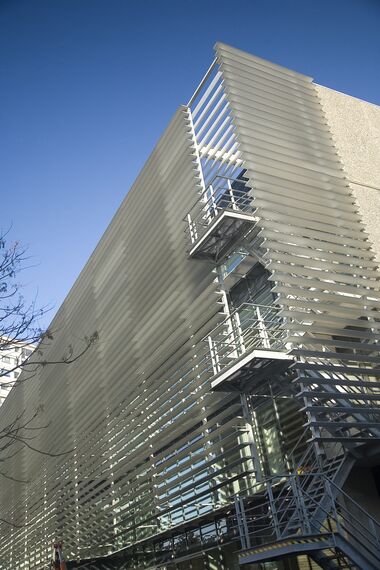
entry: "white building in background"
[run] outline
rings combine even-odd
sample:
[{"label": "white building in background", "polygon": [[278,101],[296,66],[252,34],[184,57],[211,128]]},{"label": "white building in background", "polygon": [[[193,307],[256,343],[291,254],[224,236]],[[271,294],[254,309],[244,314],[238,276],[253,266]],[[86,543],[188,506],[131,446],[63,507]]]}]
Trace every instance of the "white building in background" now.
[{"label": "white building in background", "polygon": [[15,382],[18,378],[21,372],[20,366],[33,352],[36,346],[32,345],[26,345],[23,343],[15,344],[0,353],[0,407],[8,395]]}]

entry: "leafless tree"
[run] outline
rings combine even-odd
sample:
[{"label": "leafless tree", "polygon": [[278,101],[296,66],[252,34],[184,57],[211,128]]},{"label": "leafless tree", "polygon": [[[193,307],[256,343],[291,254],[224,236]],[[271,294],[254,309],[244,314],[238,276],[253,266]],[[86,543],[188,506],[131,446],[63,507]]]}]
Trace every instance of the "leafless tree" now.
[{"label": "leafless tree", "polygon": [[[31,345],[35,346],[35,350],[24,359],[20,358],[12,367],[5,370],[0,366],[0,387],[9,386],[16,390],[18,385],[29,381],[43,368],[52,364],[65,366],[73,363],[82,357],[98,341],[98,332],[94,332],[89,336],[81,339],[78,346],[69,345],[65,347],[64,353],[60,359],[52,361],[44,357],[47,346],[54,341],[55,332],[49,329],[43,330],[39,325],[39,320],[47,312],[47,308],[37,308],[35,301],[29,304],[22,295],[22,287],[18,280],[21,272],[26,269],[30,261],[26,249],[17,242],[8,243],[8,231],[0,234],[0,358],[16,346],[21,350]],[[31,412],[24,410],[15,417],[10,424],[0,429],[0,476],[17,480],[8,474],[1,467],[6,465],[24,446],[38,453],[54,457],[68,453],[72,450],[63,450],[58,453],[53,453],[37,448],[32,444],[41,429],[48,429],[48,425],[41,423],[40,415],[43,410],[41,406]],[[16,371],[23,372],[11,381],[8,374]]]}]

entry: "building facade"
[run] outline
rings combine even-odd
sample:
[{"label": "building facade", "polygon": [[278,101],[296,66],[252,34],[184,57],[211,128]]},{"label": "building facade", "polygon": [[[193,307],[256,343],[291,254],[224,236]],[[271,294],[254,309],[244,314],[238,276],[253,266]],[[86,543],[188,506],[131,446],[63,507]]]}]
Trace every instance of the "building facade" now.
[{"label": "building facade", "polygon": [[263,569],[380,568],[379,385],[379,244],[377,217],[380,182],[380,108],[316,85],[311,78],[219,43],[214,61],[188,104],[179,108],[52,323],[56,334],[46,357],[57,361],[63,346],[98,331],[99,343],[71,366],[46,366],[36,379],[11,393],[2,409],[1,429],[23,410],[41,406],[47,429],[37,430],[34,447],[60,456],[44,458],[18,443],[15,458],[5,463],[7,477],[1,487],[0,562],[2,569],[42,569],[48,565],[53,540],[63,540],[69,568],[98,569]]},{"label": "building facade", "polygon": [[1,351],[0,360],[0,407],[8,395],[11,389],[20,376],[22,363],[32,354],[35,348],[35,345],[22,343],[16,343],[12,341],[8,346],[8,342],[4,342],[3,350]]}]

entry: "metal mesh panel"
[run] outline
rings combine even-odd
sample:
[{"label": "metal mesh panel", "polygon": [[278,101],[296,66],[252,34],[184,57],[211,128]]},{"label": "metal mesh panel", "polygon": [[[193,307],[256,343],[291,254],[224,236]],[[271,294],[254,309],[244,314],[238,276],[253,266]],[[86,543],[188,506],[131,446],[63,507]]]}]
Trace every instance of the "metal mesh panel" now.
[{"label": "metal mesh panel", "polygon": [[378,342],[379,277],[371,248],[359,216],[311,79],[219,43],[216,56],[224,78],[224,86],[235,122],[241,155],[244,160],[258,218],[257,224],[266,249],[264,258],[283,316],[286,320],[287,338],[298,361],[299,383],[315,438],[321,440],[349,441],[353,438],[361,443],[379,437]]},{"label": "metal mesh panel", "polygon": [[209,393],[209,369],[200,366],[207,345],[198,342],[224,317],[220,312],[220,293],[210,264],[195,265],[187,257],[182,218],[195,200],[202,183],[196,161],[192,125],[188,108],[180,108],[116,215],[53,322],[54,340],[43,356],[48,360],[59,360],[66,346],[98,329],[100,339],[97,346],[72,366],[47,366],[36,379],[14,389],[2,410],[2,426],[25,408],[29,412],[42,403],[41,422],[50,426],[37,433],[33,446],[48,451],[69,451],[67,456],[42,462],[41,456],[25,448],[20,449],[13,461],[6,463],[7,475],[30,481],[26,484],[4,479],[0,491],[3,518],[20,524],[20,530],[0,522],[0,558],[11,568],[43,568],[51,554],[51,542],[56,538],[64,539],[64,551],[67,559],[88,558],[115,551],[211,510],[235,489],[229,481],[244,475],[249,463],[238,450],[249,444],[241,440],[245,425],[238,402],[227,401],[224,395]]},{"label": "metal mesh panel", "polygon": [[[235,493],[244,493],[253,480],[252,442],[239,393],[210,392],[212,378],[226,369],[230,360],[243,354],[225,310],[225,298],[216,279],[215,262],[235,253],[228,249],[244,238],[243,251],[258,247],[257,259],[269,270],[277,307],[245,307],[247,318],[237,328],[244,344],[244,357],[254,347],[268,351],[268,368],[274,352],[292,352],[301,392],[315,439],[362,443],[379,438],[378,335],[379,286],[376,266],[311,79],[218,43],[217,58],[188,106],[179,109],[52,323],[54,340],[43,356],[48,360],[59,360],[65,347],[97,329],[101,338],[97,346],[72,366],[45,367],[37,378],[14,389],[3,406],[0,427],[43,403],[39,418],[50,427],[37,432],[33,445],[46,451],[68,451],[63,457],[41,461],[41,456],[21,445],[12,461],[4,462],[8,477],[0,486],[1,517],[16,524],[17,528],[0,521],[0,562],[8,568],[43,568],[50,556],[50,543],[56,538],[63,539],[67,558],[89,559],[143,544],[145,540],[226,506]],[[189,259],[187,251],[201,240],[209,232],[208,262]],[[227,223],[212,234],[209,228],[227,212]],[[184,235],[184,218],[188,226],[188,244]],[[218,248],[218,239],[226,239],[222,249]],[[210,335],[211,349],[203,339]]]}]

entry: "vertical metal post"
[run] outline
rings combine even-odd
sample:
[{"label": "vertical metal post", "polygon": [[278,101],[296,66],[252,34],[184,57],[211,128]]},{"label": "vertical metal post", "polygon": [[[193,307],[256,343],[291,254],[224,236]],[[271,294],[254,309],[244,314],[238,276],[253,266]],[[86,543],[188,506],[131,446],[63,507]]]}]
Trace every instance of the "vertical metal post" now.
[{"label": "vertical metal post", "polygon": [[258,482],[262,480],[262,473],[258,450],[255,441],[252,423],[252,416],[249,407],[246,394],[241,393],[241,400],[243,412],[243,416],[245,420],[248,431],[249,446],[255,472],[256,480]]},{"label": "vertical metal post", "polygon": [[239,210],[238,206],[237,206],[233,190],[230,179],[227,179],[228,190],[230,197],[231,201],[232,209],[237,210]]},{"label": "vertical metal post", "polygon": [[217,206],[217,204],[215,198],[215,193],[212,185],[210,184],[207,190],[207,194],[210,194],[209,198],[208,196],[207,196],[209,204],[208,204],[212,214],[212,218],[216,216],[218,211]]},{"label": "vertical metal post", "polygon": [[242,547],[243,550],[250,548],[251,544],[249,535],[249,531],[245,513],[244,503],[242,498],[237,495],[235,498],[235,508],[238,527],[239,535]]},{"label": "vertical metal post", "polygon": [[237,351],[238,356],[239,356],[245,352],[245,349],[244,338],[240,322],[240,318],[239,314],[236,310],[233,315],[233,319],[232,326],[233,324],[234,338],[236,343]]},{"label": "vertical metal post", "polygon": [[273,494],[272,488],[270,482],[267,485],[267,491],[269,502],[272,518],[274,528],[276,537],[278,539],[282,538],[281,537],[281,533],[276,506],[275,500]]},{"label": "vertical metal post", "polygon": [[338,512],[337,511],[336,505],[336,501],[331,488],[330,482],[326,479],[324,479],[324,484],[328,495],[330,499],[331,506],[331,510],[335,521],[338,532],[344,535],[341,525]]},{"label": "vertical metal post", "polygon": [[258,324],[259,334],[263,344],[263,347],[268,349],[271,348],[270,343],[269,335],[265,325],[265,323],[260,311],[259,307],[257,305],[256,310],[256,315]]},{"label": "vertical metal post", "polygon": [[197,239],[197,233],[196,226],[191,217],[190,213],[187,214],[187,219],[189,227],[189,233],[192,245]]},{"label": "vertical metal post", "polygon": [[297,503],[297,508],[300,516],[300,520],[303,530],[307,534],[311,534],[311,524],[309,515],[309,511],[307,509],[301,487],[299,475],[296,480],[293,476],[292,479],[292,483],[294,486],[295,495]]},{"label": "vertical metal post", "polygon": [[208,341],[211,359],[213,370],[214,375],[218,374],[220,370],[219,358],[215,344],[211,336],[208,336]]}]

